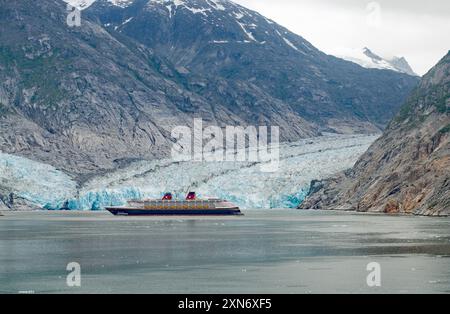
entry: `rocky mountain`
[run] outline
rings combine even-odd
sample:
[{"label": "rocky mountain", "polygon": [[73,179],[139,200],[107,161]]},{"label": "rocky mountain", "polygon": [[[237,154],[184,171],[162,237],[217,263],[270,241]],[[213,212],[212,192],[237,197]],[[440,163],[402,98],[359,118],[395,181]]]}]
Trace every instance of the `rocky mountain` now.
[{"label": "rocky mountain", "polygon": [[171,147],[170,131],[177,125],[190,125],[194,117],[202,117],[206,124],[224,125],[280,125],[282,140],[289,141],[317,135],[324,131],[343,132],[371,132],[383,128],[418,81],[415,77],[390,71],[364,69],[354,64],[322,53],[301,37],[256,13],[226,0],[133,0],[107,0],[87,1],[90,7],[83,11],[81,27],[68,27],[66,5],[62,0],[14,1],[0,0],[0,147],[2,152],[19,155],[50,164],[74,176],[81,182],[91,175],[115,169],[132,161],[158,158],[167,154]]},{"label": "rocky mountain", "polygon": [[392,57],[394,58],[388,60],[393,67],[399,72],[400,72],[415,76],[418,76],[414,71],[408,62],[404,57]]},{"label": "rocky mountain", "polygon": [[226,99],[230,107],[235,107],[235,99],[255,88],[264,92],[267,98],[282,101],[302,117],[319,125],[319,131],[358,132],[383,128],[399,108],[398,99],[408,96],[402,92],[409,89],[417,79],[387,71],[368,71],[323,53],[303,38],[259,14],[227,0],[136,0],[119,7],[108,1],[97,1],[89,11],[107,28],[128,36],[153,49],[158,53],[165,56],[183,73],[200,77],[194,80],[199,86],[198,92],[217,101]]},{"label": "rocky mountain", "polygon": [[352,49],[339,52],[336,55],[341,58],[355,63],[361,66],[366,68],[381,69],[385,69],[407,74],[413,76],[417,76],[405,58],[403,57],[384,58],[376,54],[366,47],[362,49]]},{"label": "rocky mountain", "polygon": [[413,92],[399,113],[389,125],[382,137],[378,139],[360,159],[353,168],[337,177],[323,182],[315,181],[311,184],[311,194],[301,207],[319,209],[338,209],[392,213],[408,213],[424,215],[450,215],[450,51],[430,72],[425,75],[420,84]]}]

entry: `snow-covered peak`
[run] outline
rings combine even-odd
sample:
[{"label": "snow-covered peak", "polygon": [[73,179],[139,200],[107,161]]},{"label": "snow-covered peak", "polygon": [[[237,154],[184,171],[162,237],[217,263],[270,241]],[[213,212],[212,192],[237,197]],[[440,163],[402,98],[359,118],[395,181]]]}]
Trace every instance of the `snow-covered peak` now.
[{"label": "snow-covered peak", "polygon": [[[204,45],[257,45],[267,47],[275,47],[283,49],[291,54],[299,54],[306,56],[317,53],[317,49],[304,39],[258,13],[228,0],[144,0],[140,1],[134,0],[96,0],[115,6],[125,3],[129,6],[123,7],[123,12],[117,14],[116,7],[111,15],[107,13],[102,15],[102,22],[105,26],[118,32],[124,33],[133,37],[133,33],[138,29],[144,30],[150,25],[154,28],[163,29],[173,38],[165,38],[169,41],[176,42],[182,46],[193,44]],[[152,34],[148,34],[144,40],[147,44],[154,39],[158,42],[158,38],[153,38]]]},{"label": "snow-covered peak", "polygon": [[92,5],[96,0],[62,0],[73,7],[78,8],[76,9],[82,10],[86,9]]},{"label": "snow-covered peak", "polygon": [[211,9],[224,11],[226,9],[224,5],[226,3],[230,3],[229,1],[221,0],[166,0],[149,0],[148,5],[155,4],[173,5],[177,7],[181,6],[182,7],[190,8],[197,7],[201,7],[204,9]]},{"label": "snow-covered peak", "polygon": [[110,3],[116,6],[124,8],[129,6],[130,5],[135,1],[133,0],[106,0]]},{"label": "snow-covered peak", "polygon": [[[208,40],[209,44],[219,44],[223,45],[234,44],[282,45],[288,50],[294,53],[299,53],[305,55],[316,49],[313,46],[302,38],[290,32],[286,29],[256,12],[248,9],[240,5],[228,0],[148,0],[144,8],[150,12],[157,12],[157,14],[165,14],[172,21],[175,19],[183,19],[188,13],[196,16],[200,24],[205,25],[207,30],[204,35]],[[188,23],[194,19],[187,19]]]},{"label": "snow-covered peak", "polygon": [[412,69],[404,57],[383,58],[366,47],[362,49],[340,49],[336,51],[333,55],[346,60],[356,63],[365,68],[385,69],[408,74],[414,76],[418,76]]},{"label": "snow-covered peak", "polygon": [[[99,1],[97,0],[61,0],[63,1],[74,7],[78,8],[80,10],[84,10],[90,7],[94,2]],[[125,8],[132,4],[135,0],[104,0],[111,4],[118,7]]]},{"label": "snow-covered peak", "polygon": [[188,10],[195,14],[200,13],[208,17],[208,13],[211,13],[215,11],[225,11],[236,5],[230,1],[224,0],[149,0],[147,4],[149,6],[162,5],[166,7],[171,15],[178,9],[183,9]]}]

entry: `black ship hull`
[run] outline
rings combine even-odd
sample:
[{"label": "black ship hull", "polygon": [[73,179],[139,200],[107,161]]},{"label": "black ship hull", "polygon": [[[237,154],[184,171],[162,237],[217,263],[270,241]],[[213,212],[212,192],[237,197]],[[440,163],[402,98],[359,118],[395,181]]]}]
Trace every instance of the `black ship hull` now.
[{"label": "black ship hull", "polygon": [[239,208],[213,209],[165,209],[157,210],[126,208],[111,207],[105,209],[114,215],[119,216],[234,216],[243,215]]}]

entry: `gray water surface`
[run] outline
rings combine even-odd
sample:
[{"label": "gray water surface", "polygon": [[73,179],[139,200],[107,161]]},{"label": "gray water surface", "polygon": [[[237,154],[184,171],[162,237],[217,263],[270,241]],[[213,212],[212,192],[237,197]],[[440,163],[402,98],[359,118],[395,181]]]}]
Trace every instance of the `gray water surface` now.
[{"label": "gray water surface", "polygon": [[[435,218],[286,210],[254,211],[248,210],[245,217],[223,217],[200,218],[178,217],[170,218],[114,217],[106,213],[64,212],[6,213],[0,220],[0,293],[450,293],[450,218]],[[369,288],[365,280],[369,273],[366,268],[371,261],[381,264],[382,287]],[[81,265],[81,287],[67,287],[67,264],[75,261]]]}]

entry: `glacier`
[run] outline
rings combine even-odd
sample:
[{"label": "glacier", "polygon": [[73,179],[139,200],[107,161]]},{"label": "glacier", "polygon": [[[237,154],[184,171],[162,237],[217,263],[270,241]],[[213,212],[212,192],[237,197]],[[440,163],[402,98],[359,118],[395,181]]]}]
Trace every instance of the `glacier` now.
[{"label": "glacier", "polygon": [[191,161],[179,162],[168,159],[135,162],[126,167],[110,173],[93,178],[79,188],[71,177],[49,166],[6,154],[0,154],[0,184],[4,186],[12,186],[19,195],[36,204],[47,209],[59,209],[64,206],[72,210],[100,210],[107,206],[115,206],[124,205],[128,199],[159,198],[166,192],[172,192],[176,197],[183,198],[188,191],[196,191],[200,197],[220,197],[231,201],[244,209],[296,208],[304,199],[309,191],[310,182],[315,179],[323,179],[352,167],[357,160],[375,140],[380,135],[342,135],[328,134],[324,136],[301,140],[297,142],[280,144],[280,162],[279,171],[272,173],[262,172],[258,163],[242,162],[197,162]]},{"label": "glacier", "polygon": [[397,57],[385,58],[378,55],[371,51],[369,48],[366,47],[361,49],[335,48],[334,51],[329,52],[335,56],[342,59],[355,63],[365,68],[374,69],[381,69],[395,71],[400,73],[404,73],[413,76],[418,76],[413,70],[409,64],[404,57]]},{"label": "glacier", "polygon": [[181,198],[189,191],[195,191],[204,197],[218,197],[232,201],[244,209],[279,208],[295,208],[302,202],[309,191],[310,182],[315,179],[323,179],[352,167],[358,158],[363,154],[378,135],[326,135],[326,136],[302,140],[294,143],[283,143],[280,147],[280,164],[279,171],[272,173],[260,172],[260,164],[245,162],[175,162],[169,159],[148,162],[142,161],[101,177],[97,177],[86,183],[80,191],[79,208],[88,208],[94,198],[103,205],[119,205],[131,198],[159,198],[166,192],[171,192]]},{"label": "glacier", "polygon": [[37,205],[43,208],[60,208],[67,199],[73,198],[77,191],[77,183],[68,175],[49,165],[34,161],[29,159],[0,152],[0,186],[6,188],[11,191]]}]

